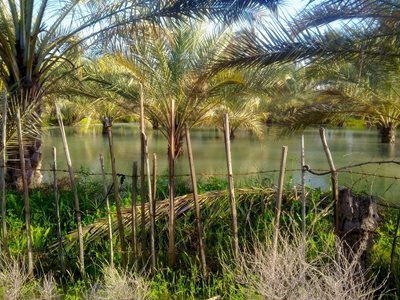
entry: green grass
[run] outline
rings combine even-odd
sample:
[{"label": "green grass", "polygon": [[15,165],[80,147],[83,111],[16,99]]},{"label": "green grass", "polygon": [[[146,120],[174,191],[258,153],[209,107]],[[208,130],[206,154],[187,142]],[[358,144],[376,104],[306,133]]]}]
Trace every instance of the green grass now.
[{"label": "green grass", "polygon": [[[224,197],[202,208],[201,215],[203,222],[207,262],[210,274],[206,279],[202,277],[197,256],[197,241],[194,225],[194,214],[190,210],[176,220],[177,265],[172,269],[168,268],[166,263],[167,235],[167,218],[161,219],[156,223],[158,262],[159,267],[156,273],[150,276],[149,293],[152,299],[205,299],[219,294],[225,299],[242,299],[250,297],[245,285],[238,284],[233,275],[224,271],[223,264],[229,265],[232,261],[231,248],[231,226],[229,201]],[[32,230],[36,278],[41,278],[49,272],[53,273],[59,290],[65,295],[66,299],[77,299],[95,282],[102,278],[104,265],[108,258],[108,243],[105,237],[85,247],[86,278],[81,278],[76,263],[77,249],[74,247],[66,248],[67,275],[61,276],[56,250],[52,252],[47,249],[57,241],[53,196],[50,185],[42,188],[30,191]],[[273,194],[267,197],[254,194],[238,197],[238,217],[240,245],[250,247],[255,239],[262,241],[271,236],[273,215]],[[311,258],[322,252],[334,251],[334,235],[332,229],[333,216],[331,211],[321,218],[321,212],[328,209],[329,197],[319,189],[309,191],[307,225],[314,223],[307,254]],[[395,212],[385,209],[382,214],[384,220],[375,238],[375,244],[371,257],[371,268],[381,282],[387,277],[392,238],[394,233]],[[8,204],[7,219],[9,230],[9,246],[12,257],[22,257],[26,252],[26,240],[24,228],[24,219],[23,202],[19,193],[8,190],[7,195]],[[90,180],[88,176],[80,176],[78,187],[84,224],[89,224],[105,216],[102,188],[100,182]],[[72,196],[67,185],[60,185],[60,204],[63,235],[76,229]],[[300,224],[300,204],[290,193],[285,195],[283,207],[282,228]],[[225,189],[226,183],[225,179],[210,178],[199,182],[199,191],[203,193],[207,191]],[[394,289],[400,285],[398,266],[387,280],[387,288]],[[245,186],[265,186],[269,178],[256,178],[240,183]],[[188,180],[178,179],[177,184],[177,195],[188,193]],[[166,179],[159,179],[157,193],[160,199],[166,196],[167,184]],[[124,185],[121,191],[123,204],[130,205],[130,187]],[[121,256],[116,252],[115,263],[118,267],[121,262]],[[397,257],[394,265],[399,266],[400,247],[397,247]],[[118,252],[118,238],[114,235],[114,250]],[[398,296],[393,291],[393,298]],[[114,204],[111,210],[115,211]]]}]

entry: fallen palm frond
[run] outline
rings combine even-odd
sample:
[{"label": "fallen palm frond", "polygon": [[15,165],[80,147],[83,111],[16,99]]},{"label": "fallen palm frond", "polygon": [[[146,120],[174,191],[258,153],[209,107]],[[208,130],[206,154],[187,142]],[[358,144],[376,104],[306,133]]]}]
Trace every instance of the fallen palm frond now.
[{"label": "fallen palm frond", "polygon": [[[107,218],[102,218],[83,228],[83,234],[85,237],[85,243],[86,245],[98,239],[106,236],[108,228]],[[260,196],[268,200],[275,195],[275,191],[273,188],[244,188],[240,189],[236,189],[235,193],[238,199],[238,204],[251,196]],[[221,208],[217,205],[220,199],[227,197],[227,191],[223,190],[224,191],[212,191],[204,193],[198,196],[198,198],[200,208],[206,205],[215,207],[213,214],[218,215]],[[189,211],[194,211],[194,202],[192,193],[175,198],[175,214],[177,218]],[[169,204],[169,198],[161,201],[156,201],[155,216],[155,220],[158,221],[168,216]],[[121,208],[122,216],[125,230],[127,234],[130,232],[132,220],[131,209],[130,207]],[[73,231],[66,236],[66,247],[70,247],[74,244],[77,237],[77,232]],[[150,226],[150,219],[148,207],[148,203],[146,203],[145,210],[145,214],[146,226]],[[141,216],[141,209],[140,204],[137,207],[137,219],[140,220]],[[118,236],[116,219],[113,223],[113,230]],[[51,245],[51,251],[57,250],[57,244]]]}]

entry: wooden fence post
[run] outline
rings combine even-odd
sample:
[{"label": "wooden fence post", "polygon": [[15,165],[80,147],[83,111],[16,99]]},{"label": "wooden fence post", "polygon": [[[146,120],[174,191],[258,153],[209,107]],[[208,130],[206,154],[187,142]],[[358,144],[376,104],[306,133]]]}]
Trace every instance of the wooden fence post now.
[{"label": "wooden fence post", "polygon": [[390,259],[389,271],[392,272],[393,272],[394,262],[395,252],[398,238],[399,234],[400,220],[400,209],[398,209],[397,213],[397,217],[395,229],[395,232],[392,243]]},{"label": "wooden fence post", "polygon": [[278,240],[279,235],[280,231],[280,220],[281,210],[282,200],[284,185],[284,181],[286,165],[287,155],[288,149],[287,145],[282,147],[282,152],[280,164],[280,171],[278,183],[278,188],[276,201],[275,206],[274,228],[273,229],[273,253],[274,257],[276,256]]},{"label": "wooden fence post", "polygon": [[175,263],[175,259],[176,255],[175,244],[175,201],[174,197],[175,193],[175,99],[172,97],[170,105],[170,121],[169,144],[168,152],[169,170],[169,216],[168,231],[169,235],[168,248],[168,264],[171,268]]},{"label": "wooden fence post", "polygon": [[[146,150],[147,156],[147,170],[148,184],[149,188],[148,190],[149,204],[150,226],[150,231],[151,229],[150,236],[151,234],[150,240],[151,244],[152,268],[154,272],[156,269],[156,260],[155,237],[155,201],[157,173],[157,157],[155,153],[153,155],[153,187],[151,181],[150,166],[148,154],[148,150]],[[153,192],[152,193],[152,188],[153,188]]]},{"label": "wooden fence post", "polygon": [[113,267],[114,266],[113,261],[114,256],[113,245],[113,234],[112,223],[110,207],[108,194],[108,190],[105,172],[104,162],[104,158],[102,154],[101,153],[99,157],[102,176],[103,187],[104,195],[106,203],[107,217],[108,224],[108,228],[109,248],[110,246],[109,253],[109,262],[111,267]]},{"label": "wooden fence post", "polygon": [[157,196],[157,172],[158,168],[157,163],[157,157],[156,153],[153,153],[153,184],[152,189],[153,193],[152,198],[154,202],[155,203]]},{"label": "wooden fence post", "polygon": [[125,241],[124,230],[124,226],[122,218],[121,207],[119,192],[118,180],[117,176],[114,149],[112,130],[112,125],[107,117],[105,121],[108,135],[109,147],[111,161],[112,173],[114,193],[114,197],[116,205],[118,229],[120,241],[120,246],[122,254],[122,265],[125,269],[127,265],[127,254]]},{"label": "wooden fence post", "polygon": [[26,176],[25,159],[25,155],[23,142],[21,120],[20,114],[20,110],[18,107],[16,119],[17,123],[17,129],[19,148],[19,153],[21,169],[21,174],[23,189],[24,208],[25,214],[25,220],[27,240],[28,254],[28,273],[32,276],[33,270],[33,260],[32,239],[30,225],[30,209],[28,188],[28,184]]},{"label": "wooden fence post", "polygon": [[83,234],[81,220],[81,214],[78,193],[71,161],[69,149],[67,141],[61,113],[60,108],[56,104],[56,109],[58,121],[60,128],[62,140],[68,168],[71,186],[73,192],[74,198],[75,214],[77,225],[78,236],[79,252],[79,268],[82,275],[84,275],[85,271],[84,264],[84,253]]},{"label": "wooden fence post", "polygon": [[0,176],[0,183],[2,191],[1,208],[2,224],[1,247],[1,251],[8,255],[8,239],[6,217],[6,190],[5,181],[6,159],[6,135],[7,113],[7,96],[6,91],[3,91],[2,96],[2,107],[1,140],[0,148],[1,154],[1,158],[0,165],[1,163]]},{"label": "wooden fence post", "polygon": [[155,207],[152,195],[152,185],[151,178],[150,165],[147,146],[147,137],[146,139],[146,148],[145,152],[146,158],[146,170],[147,176],[148,194],[147,196],[149,200],[149,208],[150,230],[150,242],[151,258],[152,270],[155,271],[156,269],[156,263],[155,242],[155,217],[154,215],[155,211]]},{"label": "wooden fence post", "polygon": [[305,166],[305,151],[304,138],[304,134],[302,134],[301,137],[301,215],[302,217],[301,226],[303,238],[305,238],[306,234],[306,204],[305,185],[305,171],[306,173]]},{"label": "wooden fence post", "polygon": [[235,196],[234,189],[234,181],[232,167],[231,150],[230,135],[229,118],[228,114],[224,114],[224,134],[225,146],[226,158],[228,174],[228,178],[229,194],[231,210],[232,218],[233,240],[233,250],[234,256],[236,259],[239,255],[238,229],[237,220],[237,212]]},{"label": "wooden fence post", "polygon": [[57,148],[53,147],[53,163],[52,167],[53,175],[53,190],[54,198],[55,210],[55,214],[57,226],[57,235],[59,246],[59,257],[61,266],[61,270],[63,275],[65,274],[65,262],[63,246],[62,235],[59,204],[58,190],[57,183],[57,164],[56,149]]},{"label": "wooden fence post", "polygon": [[201,264],[203,277],[206,277],[207,275],[206,259],[203,238],[203,232],[200,214],[200,207],[198,199],[197,184],[195,169],[193,156],[191,142],[189,129],[187,123],[185,126],[186,138],[188,154],[190,169],[191,179],[193,192],[193,196],[195,207],[195,214],[197,231],[199,246],[199,256]]},{"label": "wooden fence post", "polygon": [[132,229],[132,243],[133,259],[134,263],[137,263],[138,252],[137,251],[137,209],[136,205],[137,201],[137,190],[138,172],[137,161],[133,162],[132,183],[132,192],[131,205],[132,225],[131,223]]},{"label": "wooden fence post", "polygon": [[330,168],[331,174],[332,192],[333,198],[335,205],[335,232],[337,232],[339,224],[338,219],[338,208],[339,202],[338,193],[339,195],[338,186],[337,173],[332,157],[329,147],[327,143],[325,134],[325,130],[322,126],[319,131],[320,131],[320,136],[324,151],[326,155],[328,163]]},{"label": "wooden fence post", "polygon": [[142,239],[141,245],[142,259],[143,263],[145,262],[147,257],[146,248],[147,241],[146,236],[146,226],[145,212],[146,208],[145,205],[146,201],[145,184],[145,178],[146,148],[145,124],[144,115],[144,101],[143,86],[144,85],[140,84],[140,132],[141,140],[140,138],[141,146],[140,150],[141,158],[140,181],[141,210],[141,241]]}]

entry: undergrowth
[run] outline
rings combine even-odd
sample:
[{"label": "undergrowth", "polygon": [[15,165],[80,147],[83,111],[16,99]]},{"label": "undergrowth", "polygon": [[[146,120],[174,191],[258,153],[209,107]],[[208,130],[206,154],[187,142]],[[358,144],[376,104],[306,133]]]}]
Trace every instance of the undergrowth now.
[{"label": "undergrowth", "polygon": [[[86,273],[83,278],[79,273],[76,261],[77,248],[65,246],[66,262],[66,274],[61,273],[56,248],[48,249],[57,242],[52,189],[48,186],[30,192],[33,243],[35,267],[35,276],[28,277],[22,257],[26,251],[26,240],[24,232],[24,219],[23,202],[19,193],[11,191],[7,193],[7,221],[9,229],[9,248],[12,259],[3,259],[0,276],[0,294],[6,299],[52,299],[58,295],[66,299],[206,299],[218,295],[225,299],[290,299],[283,291],[291,290],[288,284],[293,284],[293,271],[299,279],[307,278],[307,284],[297,289],[292,298],[307,299],[318,299],[321,295],[304,293],[314,286],[325,287],[328,294],[331,286],[338,286],[343,275],[333,268],[337,251],[334,241],[332,207],[329,195],[317,189],[307,191],[307,255],[299,257],[297,232],[300,222],[300,201],[288,183],[283,206],[282,224],[285,234],[281,241],[280,253],[275,261],[277,268],[290,260],[293,264],[289,273],[285,272],[276,277],[283,279],[284,286],[274,283],[268,268],[264,269],[270,257],[269,241],[272,234],[274,188],[269,185],[269,179],[260,177],[240,182],[241,186],[270,188],[270,193],[238,196],[238,217],[241,257],[234,262],[231,251],[231,227],[229,202],[226,197],[205,204],[201,209],[208,270],[209,274],[205,279],[201,274],[197,253],[197,237],[195,233],[193,211],[188,211],[176,220],[177,265],[172,269],[167,267],[166,261],[167,237],[167,218],[158,219],[156,226],[156,237],[158,270],[151,275],[148,267],[136,269],[131,263],[128,270],[120,270],[121,257],[118,251],[118,236],[114,236],[115,261],[116,269],[108,267],[108,242],[105,237],[85,246]],[[376,279],[373,283],[369,281],[356,291],[372,295],[381,284],[385,283],[385,297],[393,299],[399,296],[396,290],[399,285],[399,249],[397,249],[394,272],[389,275],[388,268],[396,214],[389,210],[382,210],[383,221],[375,238],[375,243],[370,260],[371,277]],[[105,206],[102,185],[86,176],[80,176],[78,188],[84,225],[105,217]],[[63,236],[76,229],[72,194],[66,180],[59,181],[61,219]],[[226,189],[226,179],[210,178],[199,181],[199,191],[203,193],[208,191]],[[168,182],[162,178],[157,182],[157,200],[164,199]],[[177,195],[182,195],[190,192],[190,185],[187,180],[179,179],[177,183]],[[125,182],[121,189],[122,201],[126,207],[130,205],[130,186]],[[337,295],[325,299],[350,299]],[[343,293],[355,296],[342,286]],[[299,272],[306,267],[311,273]],[[271,290],[261,290],[265,284]],[[317,274],[325,275],[319,279]],[[126,298],[128,292],[132,298]]]}]

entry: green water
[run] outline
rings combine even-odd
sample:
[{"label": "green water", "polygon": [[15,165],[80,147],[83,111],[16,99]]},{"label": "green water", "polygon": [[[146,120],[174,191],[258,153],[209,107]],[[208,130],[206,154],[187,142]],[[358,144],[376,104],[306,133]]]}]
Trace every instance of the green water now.
[{"label": "green water", "polygon": [[[300,169],[300,133],[289,136],[279,137],[279,127],[265,127],[264,139],[260,140],[246,132],[239,132],[232,142],[232,157],[235,180],[241,180],[247,177],[240,174],[278,169],[281,153],[281,146],[285,145],[289,147],[287,165],[287,169]],[[351,164],[370,161],[397,159],[400,149],[399,144],[391,145],[380,143],[377,130],[339,129],[328,129],[326,133],[328,142],[337,168]],[[111,172],[107,137],[102,135],[100,126],[96,126],[82,133],[70,128],[66,129],[71,156],[74,168],[84,167],[92,172],[100,173],[99,154],[104,153],[106,161],[106,171]],[[214,130],[206,130],[196,129],[191,131],[192,144],[197,173],[204,174],[226,174],[226,165],[224,145],[222,133]],[[140,143],[138,127],[135,125],[119,124],[113,126],[117,172],[131,175],[133,161],[140,161]],[[339,173],[339,180],[340,186],[348,186],[377,195],[391,202],[400,203],[397,196],[400,192],[400,182],[395,179],[344,173]],[[305,147],[306,163],[314,169],[328,169],[326,158],[322,148],[318,128],[305,130]],[[49,128],[44,136],[43,153],[43,168],[49,170],[51,162],[51,152],[54,145],[57,149],[57,156],[59,169],[66,169],[65,158],[59,128]],[[160,132],[149,130],[148,135],[150,158],[155,152],[158,158],[159,174],[167,174],[167,143],[165,138]],[[400,166],[392,164],[372,165],[354,168],[354,172],[367,173],[386,176],[400,176]],[[306,179],[309,186],[329,188],[329,176],[316,176],[308,174]],[[187,156],[185,155],[177,160],[177,174],[188,174],[188,163]],[[300,184],[299,171],[287,171],[287,178],[291,179],[291,185]],[[276,181],[277,173],[271,173],[271,179]],[[47,181],[50,175],[44,171],[44,177]]]}]

